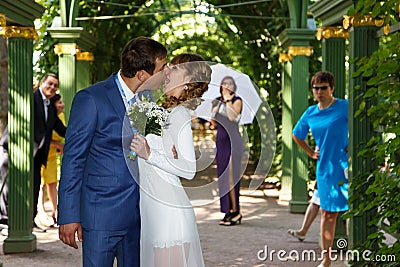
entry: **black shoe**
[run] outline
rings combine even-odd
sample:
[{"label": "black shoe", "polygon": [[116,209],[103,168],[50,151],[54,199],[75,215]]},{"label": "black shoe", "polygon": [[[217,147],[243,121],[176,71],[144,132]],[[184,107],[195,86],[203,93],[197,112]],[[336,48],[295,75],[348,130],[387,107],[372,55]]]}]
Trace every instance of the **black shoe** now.
[{"label": "black shoe", "polygon": [[231,215],[231,213],[229,212],[227,213],[226,213],[223,219],[219,221],[220,226],[221,225],[225,225],[228,221],[229,222]]},{"label": "black shoe", "polygon": [[228,221],[223,225],[227,226],[230,226],[238,224],[241,224],[242,216],[239,212],[236,212],[232,213],[230,218],[229,221]]}]

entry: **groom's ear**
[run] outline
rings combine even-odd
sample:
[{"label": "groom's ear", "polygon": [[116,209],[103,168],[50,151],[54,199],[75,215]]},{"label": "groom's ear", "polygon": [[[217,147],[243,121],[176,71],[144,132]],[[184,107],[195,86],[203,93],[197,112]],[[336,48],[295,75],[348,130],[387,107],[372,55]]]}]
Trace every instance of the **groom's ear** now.
[{"label": "groom's ear", "polygon": [[144,70],[140,70],[136,72],[136,77],[137,77],[139,81],[143,82],[147,80],[147,79],[152,76],[147,72]]}]

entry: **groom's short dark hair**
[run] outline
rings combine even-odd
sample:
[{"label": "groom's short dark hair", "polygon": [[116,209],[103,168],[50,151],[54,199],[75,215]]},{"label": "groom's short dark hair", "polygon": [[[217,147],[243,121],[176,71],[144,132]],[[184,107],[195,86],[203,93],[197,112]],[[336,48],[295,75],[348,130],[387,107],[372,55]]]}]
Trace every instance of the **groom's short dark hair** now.
[{"label": "groom's short dark hair", "polygon": [[146,37],[138,37],[129,41],[124,48],[121,54],[121,71],[123,75],[129,78],[134,77],[137,71],[142,70],[147,72],[152,75],[155,69],[156,63],[156,59],[162,59],[166,58],[167,52],[166,48],[160,43],[150,38]]}]

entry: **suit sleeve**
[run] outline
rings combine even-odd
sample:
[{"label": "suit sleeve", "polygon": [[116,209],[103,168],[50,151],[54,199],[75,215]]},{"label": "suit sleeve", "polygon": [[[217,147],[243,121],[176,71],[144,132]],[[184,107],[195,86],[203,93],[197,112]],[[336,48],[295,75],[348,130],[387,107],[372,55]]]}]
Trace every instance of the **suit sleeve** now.
[{"label": "suit sleeve", "polygon": [[84,90],[78,92],[74,98],[71,109],[70,117],[65,139],[64,154],[62,162],[62,171],[59,186],[59,216],[58,221],[60,225],[75,222],[80,222],[80,209],[81,189],[86,161],[94,134],[97,122],[97,108],[93,96],[88,92]]},{"label": "suit sleeve", "polygon": [[64,124],[58,116],[56,118],[54,129],[61,137],[65,137],[66,133],[66,128]]},{"label": "suit sleeve", "polygon": [[190,113],[182,107],[175,108],[170,116],[170,120],[171,124],[169,126],[171,130],[170,132],[178,155],[177,159],[168,157],[164,151],[173,149],[171,147],[164,147],[163,150],[152,150],[147,162],[165,171],[174,175],[188,179],[193,179],[196,172],[196,161],[192,134]]}]

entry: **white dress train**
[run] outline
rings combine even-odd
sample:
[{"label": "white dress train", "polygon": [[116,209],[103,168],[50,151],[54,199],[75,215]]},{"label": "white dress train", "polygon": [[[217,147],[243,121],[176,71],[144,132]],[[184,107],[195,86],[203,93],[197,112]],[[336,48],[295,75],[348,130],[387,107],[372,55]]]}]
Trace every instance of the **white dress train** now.
[{"label": "white dress train", "polygon": [[[162,137],[150,134],[145,137],[151,149],[151,155],[147,161],[139,158],[141,227],[141,266],[146,267],[202,267],[204,264],[194,211],[186,193],[181,184],[179,177],[190,179],[194,177],[196,170],[196,163],[191,126],[190,111],[182,106],[178,106],[171,111],[170,118],[170,124],[167,129],[164,129]],[[174,144],[179,158],[174,158],[172,149]]]}]

